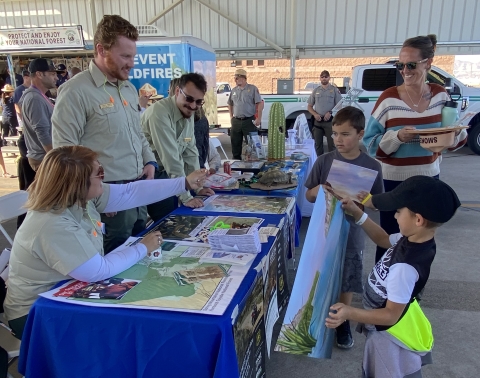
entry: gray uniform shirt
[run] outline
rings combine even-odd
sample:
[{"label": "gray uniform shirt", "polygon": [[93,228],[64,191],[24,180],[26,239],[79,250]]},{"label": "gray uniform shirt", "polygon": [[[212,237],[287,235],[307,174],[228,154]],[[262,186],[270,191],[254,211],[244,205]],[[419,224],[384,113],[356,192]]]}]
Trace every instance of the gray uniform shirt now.
[{"label": "gray uniform shirt", "polygon": [[241,88],[238,86],[232,89],[227,105],[233,106],[233,111],[234,117],[251,117],[255,115],[256,111],[256,104],[262,101],[258,88],[256,86],[247,83],[245,87]]},{"label": "gray uniform shirt", "polygon": [[41,94],[39,90],[35,88],[29,87],[23,94],[20,100],[24,125],[25,142],[27,147],[27,157],[41,161],[47,153],[43,147],[52,144],[52,128],[51,119],[54,108],[53,104]]},{"label": "gray uniform shirt", "polygon": [[312,105],[315,111],[322,116],[333,109],[338,102],[342,99],[339,89],[331,84],[328,84],[327,88],[323,88],[321,85],[314,89],[308,100],[308,104]]},{"label": "gray uniform shirt", "polygon": [[71,278],[68,274],[89,260],[97,254],[103,255],[103,238],[100,228],[93,225],[101,219],[99,213],[105,209],[110,195],[110,185],[103,184],[104,192],[100,197],[88,202],[85,210],[77,204],[61,212],[53,211],[46,212],[34,211],[29,211],[22,225],[17,232],[14,241],[10,258],[9,282],[7,294],[4,304],[5,313],[8,320],[16,319],[27,314],[40,293],[46,292],[59,282]]},{"label": "gray uniform shirt", "polygon": [[140,122],[140,111],[137,92],[134,86],[128,81],[109,82],[92,60],[89,69],[78,74],[63,84],[58,89],[58,98],[52,118],[53,132],[53,147],[72,145],[82,145],[91,149],[99,154],[99,160],[105,170],[105,181],[133,180],[141,175],[145,164],[156,160],[141,129]]},{"label": "gray uniform shirt", "polygon": [[[350,160],[345,159],[336,149],[317,158],[305,183],[305,185],[309,190],[320,184],[325,184],[332,164],[334,159],[351,164],[363,167],[377,171],[378,174],[371,190],[371,194],[379,194],[384,192],[383,181],[380,164],[374,159],[362,152],[356,159]],[[347,244],[347,249],[357,250],[360,251],[365,249],[365,235],[361,227],[355,224],[353,217],[347,215],[346,217],[350,224],[350,229]]]}]

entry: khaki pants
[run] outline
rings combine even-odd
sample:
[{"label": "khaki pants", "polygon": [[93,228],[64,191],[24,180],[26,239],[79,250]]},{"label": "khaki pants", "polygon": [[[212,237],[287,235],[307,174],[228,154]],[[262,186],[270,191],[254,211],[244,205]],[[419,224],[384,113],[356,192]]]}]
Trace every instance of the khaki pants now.
[{"label": "khaki pants", "polygon": [[323,137],[325,136],[327,140],[328,152],[332,152],[335,148],[332,136],[332,121],[324,122],[320,122],[314,121],[313,131],[313,135],[315,142],[315,149],[318,157],[324,154],[324,148]]},{"label": "khaki pants", "polygon": [[36,172],[38,169],[42,161],[41,160],[37,160],[30,158],[28,158],[29,165],[30,165],[32,169]]}]

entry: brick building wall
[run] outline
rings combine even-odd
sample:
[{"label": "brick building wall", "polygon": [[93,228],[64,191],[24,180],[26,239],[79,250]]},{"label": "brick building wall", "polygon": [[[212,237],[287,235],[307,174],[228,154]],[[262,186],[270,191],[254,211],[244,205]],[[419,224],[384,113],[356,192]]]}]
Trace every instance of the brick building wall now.
[{"label": "brick building wall", "polygon": [[[284,59],[270,59],[268,60],[241,60],[242,64],[240,67],[237,60],[237,67],[230,67],[231,61],[218,61],[216,70],[217,82],[228,82],[234,85],[233,75],[236,68],[242,68],[246,70],[248,74],[248,82],[257,86],[261,93],[276,93],[276,80],[271,80],[277,78],[288,78],[290,75],[290,60]],[[373,57],[371,58],[343,58],[321,59],[300,59],[296,61],[296,72],[295,89],[296,91],[304,88],[306,82],[311,81],[319,81],[319,75],[321,71],[328,70],[330,74],[335,80],[335,84],[342,87],[343,77],[350,77],[352,68],[357,65],[364,64],[380,64],[385,62],[389,58],[385,57]],[[453,75],[454,62],[455,56],[439,56],[434,58],[434,65]]]}]

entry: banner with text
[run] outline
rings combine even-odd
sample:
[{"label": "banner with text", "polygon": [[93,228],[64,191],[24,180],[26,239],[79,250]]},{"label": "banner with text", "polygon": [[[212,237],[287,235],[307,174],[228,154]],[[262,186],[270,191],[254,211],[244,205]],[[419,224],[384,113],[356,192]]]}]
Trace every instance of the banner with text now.
[{"label": "banner with text", "polygon": [[0,29],[0,52],[6,52],[20,51],[43,50],[81,49],[85,46],[82,29],[79,24],[75,26],[63,27],[31,28],[25,29]]}]

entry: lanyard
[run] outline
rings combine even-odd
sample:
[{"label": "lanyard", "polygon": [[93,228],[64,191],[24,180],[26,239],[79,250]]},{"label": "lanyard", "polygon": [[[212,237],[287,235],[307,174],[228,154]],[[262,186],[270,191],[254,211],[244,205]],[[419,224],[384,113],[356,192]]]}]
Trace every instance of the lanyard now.
[{"label": "lanyard", "polygon": [[42,96],[53,109],[54,105],[49,99],[42,91],[32,84],[31,83],[31,87],[40,93]]}]

